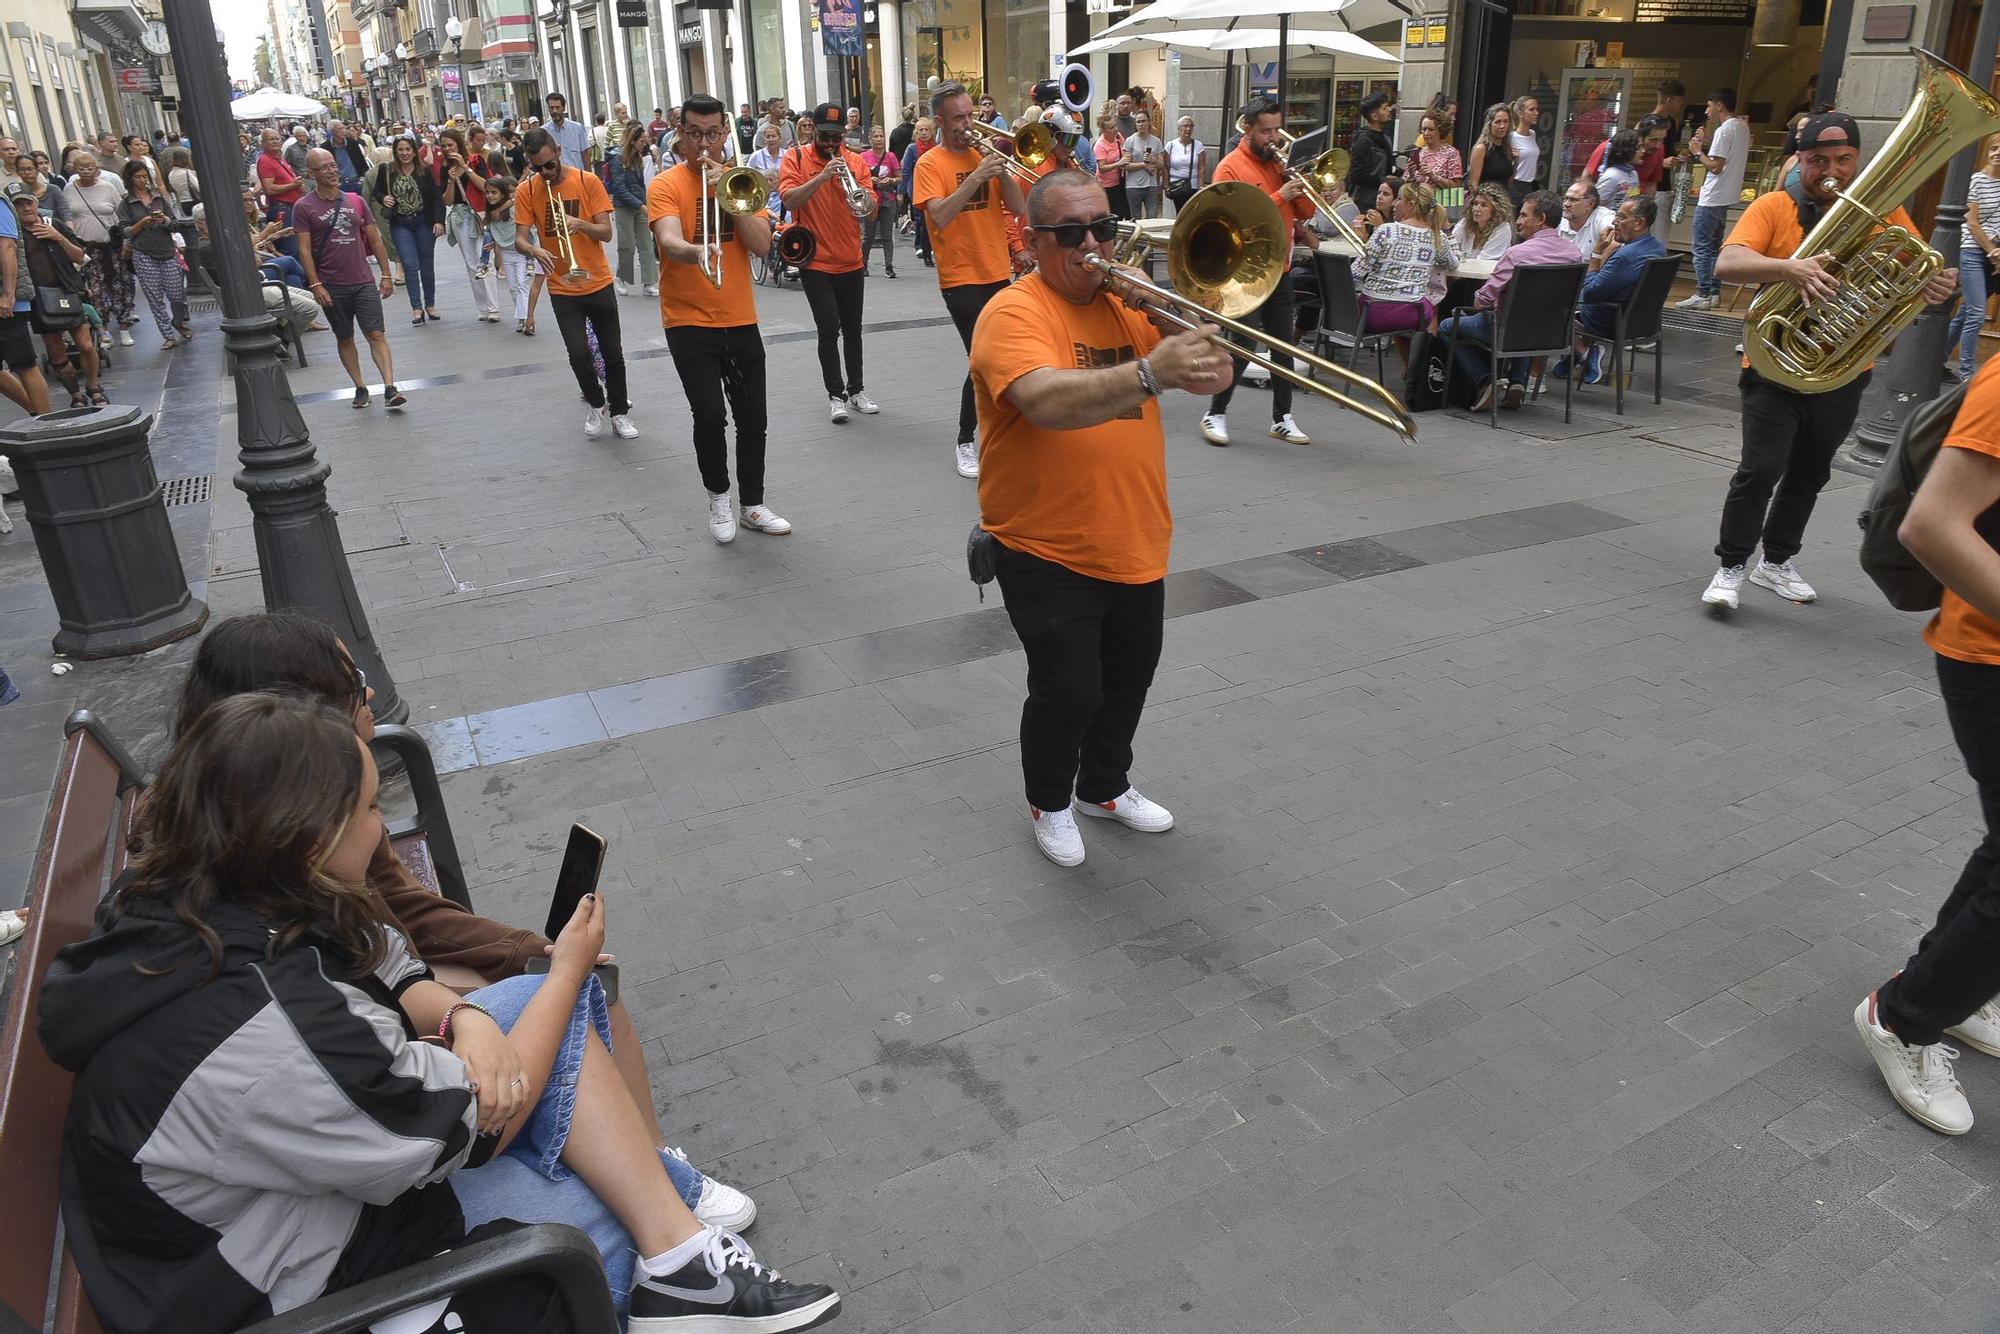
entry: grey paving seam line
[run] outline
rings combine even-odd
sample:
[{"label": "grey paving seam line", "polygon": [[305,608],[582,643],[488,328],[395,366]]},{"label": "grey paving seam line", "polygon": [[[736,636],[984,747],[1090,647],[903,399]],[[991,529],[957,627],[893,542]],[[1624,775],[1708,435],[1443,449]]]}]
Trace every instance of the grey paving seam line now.
[{"label": "grey paving seam line", "polygon": [[[989,605],[978,610],[763,655],[416,725],[430,742],[440,772],[458,772],[709,719],[1002,654],[1019,647],[1003,607]],[[1168,575],[1165,614],[1175,618],[1438,563],[1472,558],[1631,526],[1635,521],[1575,502],[1564,502],[1316,545]]]}]

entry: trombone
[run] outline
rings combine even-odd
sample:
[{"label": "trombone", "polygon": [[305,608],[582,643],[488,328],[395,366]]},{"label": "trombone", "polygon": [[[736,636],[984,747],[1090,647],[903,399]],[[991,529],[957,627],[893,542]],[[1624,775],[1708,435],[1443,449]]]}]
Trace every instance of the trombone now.
[{"label": "trombone", "polygon": [[[1187,332],[1206,322],[1303,363],[1309,370],[1304,373],[1213,332],[1210,342],[1306,391],[1324,396],[1413,442],[1417,426],[1404,404],[1380,384],[1287,342],[1276,340],[1235,318],[1259,307],[1289,274],[1290,230],[1271,198],[1249,182],[1225,181],[1200,189],[1178,213],[1168,245],[1168,274],[1172,290],[1158,286],[1093,254],[1082,261],[1103,275],[1107,291],[1135,310]],[[1324,372],[1350,392],[1320,382],[1311,372]]]},{"label": "trombone", "polygon": [[[1365,250],[1366,242],[1354,227],[1336,213],[1328,197],[1332,190],[1342,185],[1350,168],[1350,155],[1345,149],[1330,147],[1302,169],[1286,165],[1283,172],[1286,178],[1298,181],[1317,210],[1326,217],[1343,239],[1359,252]],[[1279,155],[1286,158],[1300,136],[1292,135],[1281,127],[1277,131]],[[1236,125],[1240,133],[1247,134],[1250,129],[1248,117],[1240,114]],[[1357,210],[1361,207],[1360,201],[1355,201]]]},{"label": "trombone", "polygon": [[756,212],[767,204],[770,191],[769,181],[759,170],[745,166],[732,167],[722,172],[711,189],[705,161],[697,161],[701,177],[699,216],[703,241],[698,266],[714,288],[719,290],[723,284],[722,213],[739,216]]},{"label": "trombone", "polygon": [[[1009,134],[975,120],[967,127],[974,146],[987,155],[999,158],[1007,170],[1024,189],[1031,187],[1039,178],[1038,168],[1049,159],[1054,147],[1054,131],[1044,123],[1035,120]],[[1012,141],[1012,154],[999,147],[1002,141]]]}]

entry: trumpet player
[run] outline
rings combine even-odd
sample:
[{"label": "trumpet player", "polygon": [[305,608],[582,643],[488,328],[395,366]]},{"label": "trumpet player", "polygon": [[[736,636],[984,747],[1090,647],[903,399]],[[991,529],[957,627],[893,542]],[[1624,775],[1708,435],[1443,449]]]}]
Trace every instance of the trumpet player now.
[{"label": "trumpet player", "polygon": [[811,232],[816,244],[814,255],[800,269],[801,283],[815,323],[819,361],[833,424],[847,423],[850,411],[874,415],[880,408],[864,391],[862,329],[865,267],[860,232],[875,215],[879,205],[873,190],[861,184],[871,178],[864,158],[844,145],[845,121],[839,105],[823,101],[813,110],[814,143],[789,150],[784,156],[778,189],[785,211]]},{"label": "trumpet player", "polygon": [[[976,147],[972,134],[973,100],[962,84],[947,81],[933,92],[931,106],[941,142],[917,160],[912,189],[913,206],[925,213],[944,302],[969,355],[975,325],[986,304],[1006,288],[1014,271],[1005,209],[1020,217],[1027,212],[1024,192],[1002,156]],[[958,474],[969,479],[980,476],[979,454],[975,441],[977,420],[973,379],[969,370],[962,388],[955,458]]]},{"label": "trumpet player", "polygon": [[[1720,563],[1701,599],[1715,616],[1737,610],[1740,588],[1746,580],[1795,603],[1813,602],[1818,594],[1793,565],[1818,494],[1829,479],[1833,455],[1853,427],[1871,371],[1824,393],[1799,393],[1758,376],[1745,357],[1739,384],[1743,415],[1741,456],[1724,501],[1715,553]],[[1808,117],[1796,131],[1802,173],[1797,194],[1781,190],[1759,196],[1744,212],[1722,248],[1715,267],[1717,283],[1795,284],[1809,301],[1833,297],[1841,285],[1826,264],[1833,256],[1793,257],[1808,232],[1859,172],[1861,145],[1857,122],[1841,112],[1826,112]],[[1931,304],[1947,301],[1955,290],[1956,272],[1947,269],[1931,279],[1921,294]],[[1887,213],[1887,222],[1922,235],[1901,206]],[[1761,548],[1761,558],[1753,566],[1749,558]]]},{"label": "trumpet player", "polygon": [[[631,417],[619,317],[611,267],[603,246],[614,239],[612,203],[603,184],[590,172],[568,165],[556,140],[540,126],[526,135],[522,146],[531,171],[515,192],[516,250],[542,266],[554,314],[579,388],[589,407],[583,428],[587,438],[599,438],[608,425],[619,438],[635,438],[639,432]],[[605,378],[600,385],[585,325],[594,329]]]},{"label": "trumpet player", "polygon": [[732,496],[726,433],[729,414],[735,418],[737,481],[741,525],[775,536],[790,533],[793,526],[765,505],[764,482],[767,427],[766,360],[752,292],[751,256],[765,256],[773,242],[767,206],[739,213],[719,206],[727,139],[731,133],[720,100],[695,93],[682,104],[682,162],[658,174],[648,188],[648,215],[661,251],[660,302],[665,337],[693,416],[693,444],[707,497],[711,535],[720,545],[734,541],[740,522]]}]

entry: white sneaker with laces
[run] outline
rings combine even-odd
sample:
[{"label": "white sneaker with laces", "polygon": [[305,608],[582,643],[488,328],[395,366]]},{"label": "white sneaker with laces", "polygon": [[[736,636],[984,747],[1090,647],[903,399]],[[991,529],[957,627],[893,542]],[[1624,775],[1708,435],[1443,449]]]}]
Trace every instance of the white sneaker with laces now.
[{"label": "white sneaker with laces", "polygon": [[[691,1210],[702,1224],[739,1234],[755,1222],[757,1212],[755,1202],[745,1193],[704,1174],[700,1197]],[[660,1151],[685,1163],[690,1162],[687,1155],[681,1148],[666,1146]]]},{"label": "white sneaker with laces", "polygon": [[2000,1001],[1988,1001],[1964,1021],[1946,1030],[1947,1035],[1987,1055],[2000,1057]]},{"label": "white sneaker with laces", "polygon": [[1719,305],[1719,298],[1696,294],[1674,303],[1676,308],[1690,311],[1711,309]]},{"label": "white sneaker with laces", "polygon": [[131,347],[135,345],[134,338],[128,329],[121,329],[117,335],[118,344],[123,347]]},{"label": "white sneaker with laces", "polygon": [[637,426],[628,415],[620,414],[611,417],[611,424],[615,434],[619,437],[628,439],[637,437],[639,433]]},{"label": "white sneaker with laces", "polygon": [[1749,576],[1749,582],[1770,589],[1786,599],[1799,603],[1809,603],[1816,600],[1817,592],[1799,573],[1790,560],[1777,565],[1766,560],[1761,560]]},{"label": "white sneaker with laces", "polygon": [[622,296],[629,296],[631,288],[622,281],[615,284],[617,295]]},{"label": "white sneaker with laces", "polygon": [[962,478],[978,478],[980,471],[977,442],[958,442],[955,447],[955,459],[957,472]]},{"label": "white sneaker with laces", "polygon": [[770,535],[786,535],[793,531],[792,524],[776,514],[766,506],[762,504],[748,507],[742,511],[741,522],[745,526]]},{"label": "white sneaker with laces", "polygon": [[656,297],[659,295],[659,289],[657,284],[649,284],[644,286],[643,290],[645,295]]},{"label": "white sneaker with laces", "polygon": [[586,437],[594,439],[602,435],[608,423],[608,416],[603,408],[591,407],[588,411],[584,425],[584,432]]},{"label": "white sneaker with laces", "polygon": [[1067,807],[1052,811],[1043,811],[1030,806],[1036,841],[1041,852],[1054,863],[1067,867],[1079,866],[1085,859],[1085,849],[1073,810]]},{"label": "white sneaker with laces", "polygon": [[1739,606],[1739,590],[1746,576],[1746,567],[1742,565],[1719,567],[1701,598],[1702,603],[1710,607],[1718,614],[1736,611]]},{"label": "white sneaker with laces", "polygon": [[833,424],[845,424],[849,419],[848,405],[846,399],[840,396],[831,396],[829,402],[830,419]]},{"label": "white sneaker with laces", "polygon": [[1292,445],[1307,445],[1311,443],[1310,438],[1299,428],[1291,414],[1287,414],[1273,422],[1269,432],[1270,437]]},{"label": "white sneaker with laces", "polygon": [[1959,1051],[1940,1042],[1918,1047],[1904,1043],[1877,1021],[1876,993],[1870,992],[1856,1007],[1852,1021],[1883,1075],[1894,1098],[1912,1117],[1938,1132],[1952,1136],[1965,1134],[1973,1126],[1973,1113],[1951,1066]]},{"label": "white sneaker with laces", "polygon": [[1201,418],[1200,433],[1202,438],[1213,445],[1228,446],[1230,441],[1225,413],[1208,413]]},{"label": "white sneaker with laces", "polygon": [[864,391],[858,391],[848,397],[848,402],[854,411],[866,415],[873,415],[880,412],[880,405]]},{"label": "white sneaker with laces", "polygon": [[1129,787],[1112,801],[1101,803],[1077,800],[1073,807],[1081,814],[1095,818],[1115,820],[1139,832],[1163,832],[1173,827],[1174,817],[1169,810],[1147,798],[1134,787]]},{"label": "white sneaker with laces", "polygon": [[720,544],[729,544],[737,534],[737,522],[731,497],[727,492],[719,494],[709,493],[709,522],[713,539]]}]

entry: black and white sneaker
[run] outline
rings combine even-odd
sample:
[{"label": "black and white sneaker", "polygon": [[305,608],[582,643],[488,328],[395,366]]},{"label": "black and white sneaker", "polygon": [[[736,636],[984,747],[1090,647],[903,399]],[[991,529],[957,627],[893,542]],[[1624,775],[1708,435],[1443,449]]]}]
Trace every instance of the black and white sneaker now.
[{"label": "black and white sneaker", "polygon": [[788,1283],[775,1271],[756,1263],[751,1249],[738,1235],[712,1230],[706,1251],[671,1276],[640,1279],[632,1289],[629,1328],[632,1334],[772,1334],[816,1328],[839,1314],[840,1296],[828,1286]]}]

